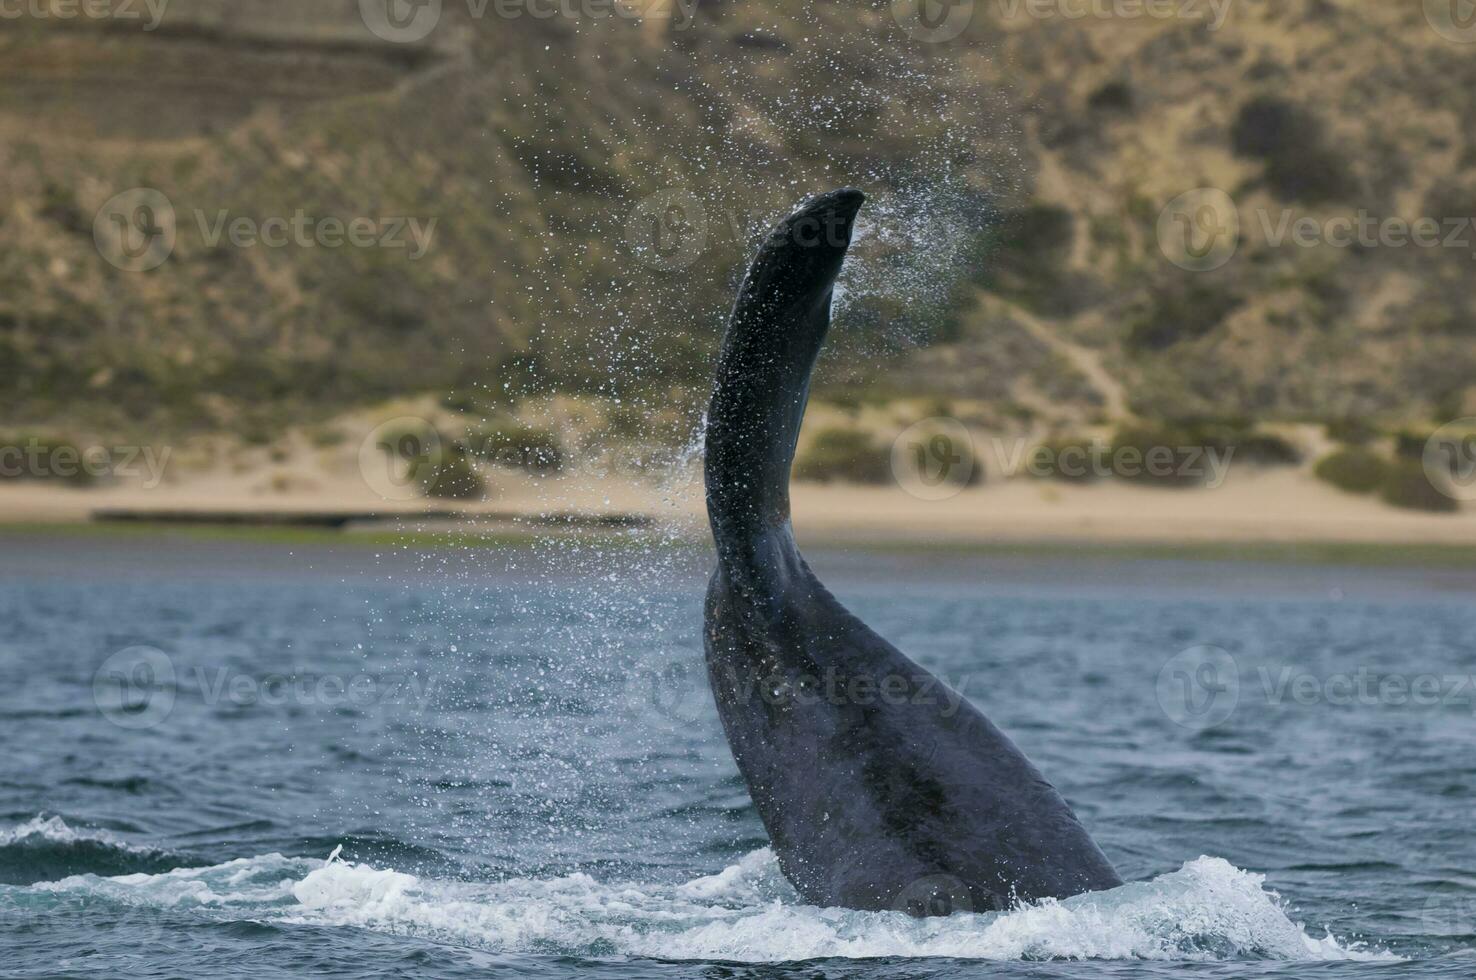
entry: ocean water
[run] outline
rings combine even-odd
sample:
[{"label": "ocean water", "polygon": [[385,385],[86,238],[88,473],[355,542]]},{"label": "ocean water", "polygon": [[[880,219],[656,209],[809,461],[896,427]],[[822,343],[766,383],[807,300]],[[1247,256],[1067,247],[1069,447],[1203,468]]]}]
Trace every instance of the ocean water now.
[{"label": "ocean water", "polygon": [[781,877],[724,741],[701,674],[699,598],[707,559],[700,549],[622,540],[518,550],[410,551],[199,540],[8,535],[0,589],[0,948],[0,976],[544,976],[1471,977],[1476,967],[1476,603],[1471,572],[1094,559],[815,553],[811,563],[863,618],[990,713],[1062,790],[1129,884],[1114,891],[996,913],[929,919],[804,906]]}]

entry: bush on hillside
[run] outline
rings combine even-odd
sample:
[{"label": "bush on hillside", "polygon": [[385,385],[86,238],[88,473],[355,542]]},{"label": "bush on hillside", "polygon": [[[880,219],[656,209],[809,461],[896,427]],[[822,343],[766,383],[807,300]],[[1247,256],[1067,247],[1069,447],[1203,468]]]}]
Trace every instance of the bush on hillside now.
[{"label": "bush on hillside", "polygon": [[509,423],[485,427],[471,432],[465,446],[469,453],[494,464],[519,468],[537,475],[544,475],[560,471],[564,467],[565,453],[559,436],[551,430],[524,425],[520,423]]},{"label": "bush on hillside", "polygon": [[485,482],[472,466],[464,448],[454,444],[428,423],[409,423],[405,427],[387,431],[380,438],[378,448],[402,471],[401,479],[418,483],[422,492],[431,497],[450,499],[482,498],[486,492]]},{"label": "bush on hillside", "polygon": [[1361,419],[1346,418],[1326,421],[1324,428],[1328,438],[1334,441],[1352,446],[1364,446],[1376,439],[1380,433],[1376,427]]},{"label": "bush on hillside", "polygon": [[1166,487],[1189,487],[1202,485],[1206,476],[1203,448],[1193,432],[1185,428],[1166,426],[1143,425],[1121,427],[1115,435],[1112,444],[1112,460],[1115,476],[1130,482]]},{"label": "bush on hillside", "polygon": [[480,499],[486,496],[487,489],[485,480],[472,466],[467,456],[453,448],[443,452],[426,489],[428,496],[446,499]]},{"label": "bush on hillside", "polygon": [[1090,438],[1062,437],[1044,441],[1031,452],[1030,465],[1032,474],[1041,478],[1073,483],[1094,483],[1105,474],[1094,463],[1094,452],[1098,451],[1096,441]]},{"label": "bush on hillside", "polygon": [[1389,470],[1379,489],[1379,496],[1384,502],[1400,508],[1439,513],[1451,513],[1459,511],[1460,505],[1456,499],[1432,482],[1424,466],[1420,463],[1408,460],[1398,460]]},{"label": "bush on hillside", "polygon": [[1264,160],[1266,182],[1279,198],[1307,203],[1320,203],[1345,200],[1353,196],[1357,186],[1346,157],[1327,142],[1323,122],[1306,109],[1275,96],[1264,96],[1250,100],[1242,106],[1231,132],[1231,142],[1236,154]]},{"label": "bush on hillside", "polygon": [[866,432],[858,429],[830,428],[818,433],[796,462],[793,474],[796,480],[827,483],[835,481],[874,485],[885,484],[892,479],[889,449]]},{"label": "bush on hillside", "polygon": [[1361,448],[1352,448],[1337,451],[1321,459],[1314,468],[1314,474],[1320,479],[1346,492],[1364,494],[1374,492],[1382,485],[1389,470],[1389,464],[1377,454]]}]

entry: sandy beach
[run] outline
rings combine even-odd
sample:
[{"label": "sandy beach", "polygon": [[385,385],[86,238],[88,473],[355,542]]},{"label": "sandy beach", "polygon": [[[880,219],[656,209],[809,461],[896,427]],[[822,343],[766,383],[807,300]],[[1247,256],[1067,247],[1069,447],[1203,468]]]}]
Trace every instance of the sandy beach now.
[{"label": "sandy beach", "polygon": [[[831,543],[969,546],[1003,542],[1196,544],[1201,543],[1342,543],[1375,545],[1476,546],[1476,509],[1442,515],[1395,509],[1373,497],[1347,494],[1317,481],[1305,468],[1254,468],[1234,469],[1223,484],[1212,488],[1160,489],[1113,481],[1084,485],[1025,478],[995,480],[940,500],[922,500],[899,487],[796,483],[792,491],[793,519],[801,539]],[[98,511],[313,514],[344,512],[415,518],[433,511],[463,514],[480,529],[552,515],[639,515],[684,534],[705,532],[700,474],[690,468],[660,484],[583,470],[541,479],[506,470],[492,474],[487,501],[384,500],[352,468],[315,472],[311,478],[273,481],[270,473],[212,472],[179,476],[154,487],[120,485],[81,489],[26,482],[0,485],[0,523],[15,525],[82,524]]]}]

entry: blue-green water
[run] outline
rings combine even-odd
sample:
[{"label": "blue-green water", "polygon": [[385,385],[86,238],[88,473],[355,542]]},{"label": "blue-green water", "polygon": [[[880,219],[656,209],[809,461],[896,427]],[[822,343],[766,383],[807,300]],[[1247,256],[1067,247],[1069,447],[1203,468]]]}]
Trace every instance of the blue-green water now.
[{"label": "blue-green water", "polygon": [[1059,786],[1130,884],[1114,892],[1000,914],[931,919],[802,907],[778,873],[718,726],[700,668],[699,599],[706,559],[700,551],[563,545],[544,554],[476,549],[428,554],[136,538],[8,538],[1,582],[0,974],[97,976],[668,975],[1178,977],[1469,977],[1476,968],[1476,689],[1476,611],[1471,574],[1179,562],[813,554],[821,576],[873,626],[982,706]]}]

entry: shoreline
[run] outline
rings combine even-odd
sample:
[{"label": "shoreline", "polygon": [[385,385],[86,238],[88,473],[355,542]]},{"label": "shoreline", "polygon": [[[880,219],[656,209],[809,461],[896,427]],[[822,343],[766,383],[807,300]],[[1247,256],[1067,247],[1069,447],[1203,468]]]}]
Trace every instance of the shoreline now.
[{"label": "shoreline", "polygon": [[[1001,557],[1043,560],[1069,558],[1088,560],[1221,562],[1380,568],[1476,569],[1476,544],[1399,543],[1317,540],[1170,541],[1046,538],[928,540],[799,533],[801,546],[806,549],[898,556]],[[439,528],[388,527],[336,530],[302,527],[249,527],[225,525],[113,524],[74,522],[51,524],[0,523],[0,542],[19,539],[57,539],[156,542],[175,541],[261,544],[286,548],[312,546],[369,550],[391,547],[426,552],[454,549],[523,550],[547,545],[551,539],[597,543],[606,550],[668,548],[707,549],[706,536],[664,533],[651,530],[539,529],[491,530],[473,525]]]},{"label": "shoreline", "polygon": [[[937,500],[922,499],[897,486],[796,483],[791,492],[792,519],[801,546],[861,551],[1112,556],[1380,564],[1476,565],[1476,506],[1448,515],[1401,510],[1324,485],[1304,469],[1245,469],[1215,488],[1164,489],[1113,481],[1087,485],[1025,479],[998,480]],[[150,489],[122,486],[79,489],[32,483],[0,485],[0,533],[113,535],[193,537],[435,547],[470,544],[510,547],[581,536],[613,544],[626,540],[643,547],[703,543],[707,533],[701,482],[695,471],[671,472],[660,486],[627,477],[578,472],[543,479],[498,472],[489,500],[474,502],[419,499],[388,503],[374,494],[356,472],[283,494],[252,491],[239,479],[191,479]],[[98,523],[93,516],[110,511],[118,523]],[[174,523],[149,521],[152,516],[170,516]]]}]

